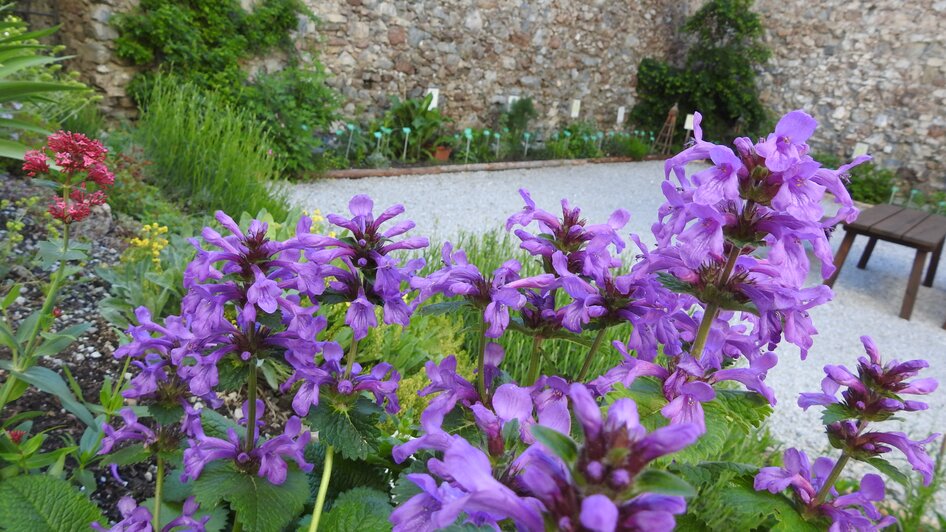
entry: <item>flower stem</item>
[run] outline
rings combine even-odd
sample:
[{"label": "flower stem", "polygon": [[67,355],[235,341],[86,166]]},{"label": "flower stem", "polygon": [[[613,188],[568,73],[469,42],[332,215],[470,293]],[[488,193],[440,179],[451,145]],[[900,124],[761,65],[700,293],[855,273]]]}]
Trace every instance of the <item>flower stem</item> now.
[{"label": "flower stem", "polygon": [[821,505],[824,501],[837,480],[841,472],[849,460],[849,456],[844,452],[831,471],[825,482],[817,494],[813,504],[817,506]]},{"label": "flower stem", "polygon": [[541,335],[534,336],[531,354],[530,364],[526,380],[524,381],[524,385],[529,386],[533,385],[536,381],[540,372],[541,364],[541,345],[544,339]]},{"label": "flower stem", "polygon": [[323,471],[315,506],[313,510],[312,519],[308,531],[313,532],[317,531],[329,484],[333,465],[334,446],[328,445],[326,449],[326,453],[323,466]]},{"label": "flower stem", "polygon": [[485,319],[481,323],[480,346],[477,365],[477,387],[481,400],[484,404],[488,404],[487,397],[487,392],[485,374],[485,354],[487,342],[486,334],[487,326]]},{"label": "flower stem", "polygon": [[162,493],[164,474],[164,462],[160,455],[157,458],[157,476],[154,497],[153,527],[155,531],[161,530],[160,515],[162,500]]},{"label": "flower stem", "polygon": [[246,428],[245,449],[247,453],[251,452],[255,446],[256,438],[256,416],[257,378],[257,368],[255,356],[251,361],[248,382],[247,398],[248,402],[246,417],[247,424]]},{"label": "flower stem", "polygon": [[[33,366],[33,353],[37,347],[37,342],[44,321],[52,312],[61,285],[63,281],[66,267],[65,261],[61,260],[58,268],[50,283],[43,305],[40,311],[40,319],[36,321],[29,333],[26,347],[22,352],[23,361],[19,361],[15,349],[13,353],[14,368],[23,371]],[[6,405],[18,380],[11,372],[7,377],[0,391],[0,411]],[[62,255],[65,256],[68,251],[69,241],[69,223],[64,224],[62,247]],[[65,187],[64,197],[68,198],[68,187]]]},{"label": "flower stem", "polygon": [[[713,322],[716,318],[720,309],[718,303],[714,302],[709,302],[706,307],[695,339],[690,352],[691,356],[700,361],[709,332]],[[742,253],[742,247],[737,247],[733,246],[727,258],[727,261],[717,281],[716,286],[718,291],[722,291],[729,281],[737,260]]]},{"label": "flower stem", "polygon": [[578,382],[583,382],[589,372],[591,365],[593,359],[600,347],[605,335],[607,328],[601,328],[598,332],[586,357],[582,367],[576,380]]},{"label": "flower stem", "polygon": [[347,358],[346,369],[345,374],[345,378],[350,378],[353,370],[353,366],[357,355],[358,343],[359,341],[353,337]]}]

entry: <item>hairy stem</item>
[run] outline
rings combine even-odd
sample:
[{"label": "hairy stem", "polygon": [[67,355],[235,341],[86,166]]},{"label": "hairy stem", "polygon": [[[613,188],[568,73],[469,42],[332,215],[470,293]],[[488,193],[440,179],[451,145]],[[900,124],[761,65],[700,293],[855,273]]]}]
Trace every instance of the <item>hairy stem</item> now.
[{"label": "hairy stem", "polygon": [[359,341],[354,338],[354,335],[353,337],[347,357],[346,369],[345,374],[345,378],[350,378],[353,370],[353,366],[357,355],[358,343]]},{"label": "hairy stem", "polygon": [[850,457],[844,452],[829,474],[829,475],[824,484],[817,494],[813,504],[817,506],[821,505],[825,500],[840,475],[841,472],[849,460]]},{"label": "hairy stem", "polygon": [[598,351],[603,340],[607,329],[602,327],[598,332],[588,353],[583,364],[576,381],[583,382],[589,372],[593,359]]},{"label": "hairy stem", "polygon": [[538,335],[534,337],[533,342],[529,368],[526,380],[524,382],[524,386],[530,386],[534,384],[539,376],[541,365],[541,345],[544,339],[544,338]]},{"label": "hairy stem", "polygon": [[316,502],[313,510],[312,519],[308,531],[313,532],[317,531],[329,484],[333,465],[334,446],[328,445],[326,449],[326,453],[324,461],[322,475]]},{"label": "hairy stem", "polygon": [[[719,304],[710,301],[707,305],[698,329],[697,335],[691,348],[690,354],[696,359],[700,361],[709,332],[713,322],[716,318],[720,309]],[[721,292],[728,283],[737,260],[742,253],[742,248],[733,246],[727,258],[727,261],[716,283],[716,286]]]},{"label": "hairy stem", "polygon": [[487,325],[485,319],[484,319],[481,325],[480,338],[480,346],[477,365],[477,387],[481,400],[484,404],[488,404],[487,397],[487,392],[485,374],[485,353],[488,340],[486,336]]},{"label": "hairy stem", "polygon": [[155,531],[161,530],[160,515],[162,500],[162,492],[164,476],[164,461],[159,455],[157,458],[157,476],[154,497],[153,527]]},{"label": "hairy stem", "polygon": [[251,361],[247,386],[248,386],[247,394],[248,404],[246,416],[247,423],[246,428],[245,449],[247,453],[251,452],[255,446],[256,438],[256,417],[257,375],[258,371],[255,356]]}]

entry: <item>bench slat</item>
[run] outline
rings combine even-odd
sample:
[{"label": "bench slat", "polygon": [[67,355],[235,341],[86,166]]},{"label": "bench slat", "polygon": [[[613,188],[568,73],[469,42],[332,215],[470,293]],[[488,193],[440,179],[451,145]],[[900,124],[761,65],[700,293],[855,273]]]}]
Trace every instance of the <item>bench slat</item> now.
[{"label": "bench slat", "polygon": [[903,236],[929,216],[927,212],[910,209],[903,209],[903,210],[871,226],[869,232],[881,236],[896,240],[901,240]]},{"label": "bench slat", "polygon": [[927,247],[932,250],[946,237],[946,217],[939,215],[932,214],[908,231],[903,237],[904,242],[916,246]]},{"label": "bench slat", "polygon": [[850,228],[859,231],[866,231],[872,226],[894,215],[903,210],[903,207],[890,204],[883,204],[872,207],[867,210],[862,212],[855,221],[846,226]]}]

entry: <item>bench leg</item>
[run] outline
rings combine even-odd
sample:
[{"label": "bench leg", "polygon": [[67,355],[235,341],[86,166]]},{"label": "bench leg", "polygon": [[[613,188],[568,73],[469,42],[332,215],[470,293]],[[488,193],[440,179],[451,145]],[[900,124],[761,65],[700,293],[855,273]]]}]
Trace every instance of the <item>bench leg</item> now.
[{"label": "bench leg", "polygon": [[851,248],[857,233],[847,231],[840,247],[835,257],[834,263],[835,271],[831,276],[824,284],[830,287],[832,287],[839,275],[845,260]]},{"label": "bench leg", "polygon": [[869,241],[857,265],[857,269],[865,269],[868,263],[870,257],[873,251],[878,239],[874,237],[870,237]]},{"label": "bench leg", "polygon": [[944,246],[944,242],[941,242],[933,252],[924,282],[923,281],[924,286],[932,287],[935,277],[938,265]]},{"label": "bench leg", "polygon": [[924,267],[926,258],[928,251],[924,250],[917,250],[917,252],[908,282],[906,293],[904,297],[900,314],[901,318],[909,320],[912,313]]}]

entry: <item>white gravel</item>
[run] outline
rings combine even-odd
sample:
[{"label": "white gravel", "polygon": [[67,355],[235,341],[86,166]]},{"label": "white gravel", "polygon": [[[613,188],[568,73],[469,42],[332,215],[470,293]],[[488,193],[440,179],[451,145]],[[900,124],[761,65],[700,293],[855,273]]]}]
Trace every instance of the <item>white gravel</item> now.
[{"label": "white gravel", "polygon": [[[825,451],[833,455],[821,428],[819,408],[804,412],[794,404],[799,392],[820,390],[824,364],[844,364],[853,369],[857,357],[864,354],[858,337],[871,334],[885,358],[928,359],[932,367],[925,374],[936,378],[945,386],[927,398],[930,405],[929,411],[904,414],[904,422],[889,421],[889,428],[903,431],[918,439],[932,432],[946,432],[946,331],[941,328],[946,318],[946,262],[941,266],[932,289],[921,285],[911,321],[899,319],[898,315],[914,253],[908,248],[883,242],[877,245],[866,271],[854,267],[867,240],[859,236],[837,283],[834,300],[811,313],[819,333],[806,361],[800,361],[797,349],[789,345],[779,349],[780,364],[770,372],[769,381],[780,400],[769,423],[775,435],[785,443],[815,453]],[[455,238],[460,231],[480,232],[502,226],[507,216],[523,206],[517,189],[528,188],[537,204],[554,213],[560,199],[567,196],[591,222],[603,222],[616,208],[625,208],[633,214],[626,230],[638,233],[648,245],[654,244],[650,229],[663,198],[659,187],[664,175],[662,161],[636,163],[596,164],[541,169],[319,181],[293,187],[291,200],[304,208],[347,214],[347,201],[353,194],[368,193],[380,208],[397,202],[405,205],[408,217],[418,222],[415,233],[432,235],[434,243],[439,238]],[[833,239],[835,247],[841,242],[842,231]]]}]

